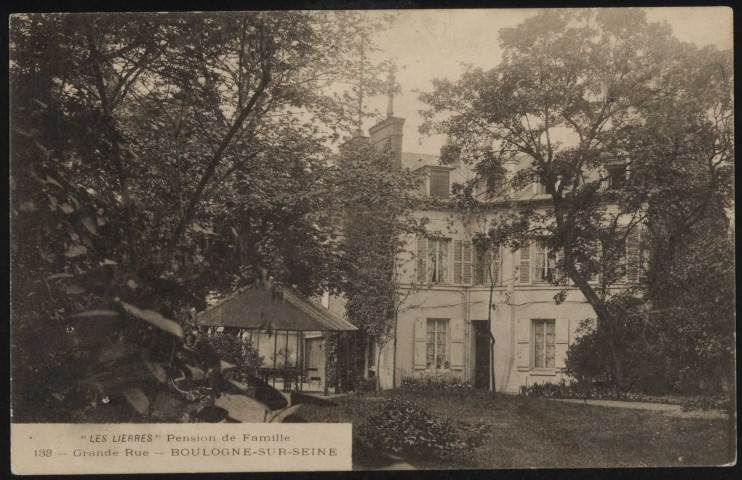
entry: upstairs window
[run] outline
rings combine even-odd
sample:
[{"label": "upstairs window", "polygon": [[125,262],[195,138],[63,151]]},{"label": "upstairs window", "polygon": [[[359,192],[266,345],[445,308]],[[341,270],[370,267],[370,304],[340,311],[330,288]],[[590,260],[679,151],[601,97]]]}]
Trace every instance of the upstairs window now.
[{"label": "upstairs window", "polygon": [[557,255],[549,250],[542,242],[537,242],[535,248],[534,282],[543,283],[551,283],[557,278],[556,265]]},{"label": "upstairs window", "polygon": [[417,281],[424,283],[449,283],[449,252],[451,239],[429,239],[422,237],[418,237],[417,242],[416,261],[417,259]]},{"label": "upstairs window", "polygon": [[536,175],[533,178],[533,185],[534,191],[533,189],[534,194],[539,195],[543,195],[547,194],[546,188],[546,184],[542,182],[540,176]]},{"label": "upstairs window", "polygon": [[430,187],[429,191],[431,197],[442,199],[449,199],[449,193],[450,175],[448,171],[432,170],[430,172]]},{"label": "upstairs window", "polygon": [[499,276],[501,262],[499,249],[489,249],[480,245],[475,248],[474,263],[474,285],[497,285],[501,282]]}]

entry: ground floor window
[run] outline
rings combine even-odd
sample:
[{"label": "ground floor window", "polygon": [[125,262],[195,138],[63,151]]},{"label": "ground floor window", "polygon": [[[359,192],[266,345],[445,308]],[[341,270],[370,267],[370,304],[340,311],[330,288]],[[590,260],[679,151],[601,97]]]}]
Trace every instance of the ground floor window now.
[{"label": "ground floor window", "polygon": [[426,368],[445,369],[450,368],[447,345],[448,343],[448,319],[427,319],[426,356]]},{"label": "ground floor window", "polygon": [[555,319],[535,319],[533,323],[533,364],[534,368],[555,368]]}]

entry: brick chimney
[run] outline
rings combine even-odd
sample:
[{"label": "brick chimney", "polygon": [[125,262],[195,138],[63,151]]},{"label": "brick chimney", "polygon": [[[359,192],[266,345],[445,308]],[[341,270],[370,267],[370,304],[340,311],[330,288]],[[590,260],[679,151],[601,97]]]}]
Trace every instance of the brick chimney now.
[{"label": "brick chimney", "polygon": [[369,129],[370,139],[371,144],[380,151],[388,151],[391,155],[393,168],[397,169],[401,169],[402,165],[402,151],[403,127],[406,119],[397,117],[387,117],[387,118]]},{"label": "brick chimney", "polygon": [[369,129],[370,138],[370,142],[377,150],[390,152],[392,159],[392,167],[395,169],[401,169],[402,165],[402,147],[404,118],[395,117],[393,113],[394,89],[394,75],[392,71],[389,76],[388,106],[386,118]]}]

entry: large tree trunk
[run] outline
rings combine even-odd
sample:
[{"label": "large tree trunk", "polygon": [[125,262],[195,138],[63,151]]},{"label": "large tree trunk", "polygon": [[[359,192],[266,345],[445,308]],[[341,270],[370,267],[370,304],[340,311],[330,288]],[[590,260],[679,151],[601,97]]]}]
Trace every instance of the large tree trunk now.
[{"label": "large tree trunk", "polygon": [[616,342],[617,332],[617,327],[616,320],[605,304],[586,280],[567,262],[566,267],[570,278],[580,290],[597,315],[598,329],[602,329],[606,331],[607,335],[607,341],[612,364],[612,380],[615,387],[621,391],[626,391],[631,386],[626,386],[620,357],[618,351],[618,346]]}]

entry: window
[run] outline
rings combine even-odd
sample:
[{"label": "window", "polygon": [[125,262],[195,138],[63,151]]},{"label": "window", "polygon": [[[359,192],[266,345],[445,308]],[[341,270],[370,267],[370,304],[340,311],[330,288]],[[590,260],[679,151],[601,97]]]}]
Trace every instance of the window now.
[{"label": "window", "polygon": [[[489,285],[494,284],[496,285],[500,283],[500,253],[499,249],[492,249],[479,245],[475,250],[474,285]],[[492,278],[489,277],[491,272]]]},{"label": "window", "polygon": [[535,175],[533,179],[534,189],[534,193],[537,195],[543,195],[547,194],[546,188],[546,184],[542,182],[540,176],[536,175]]},{"label": "window", "polygon": [[448,343],[448,319],[434,319],[428,318],[427,323],[426,350],[426,368],[445,369],[450,368],[447,345]]},{"label": "window", "polygon": [[449,198],[449,171],[430,170],[430,196],[436,198],[445,199]]},{"label": "window", "polygon": [[615,189],[620,187],[626,183],[627,175],[627,167],[624,165],[616,165],[607,167],[607,177],[605,187],[609,189]]},{"label": "window", "polygon": [[512,177],[505,168],[499,167],[486,167],[478,170],[480,180],[477,184],[476,189],[476,194],[480,201],[492,201],[507,194],[508,189],[508,185]]},{"label": "window", "polygon": [[451,239],[427,239],[423,237],[418,237],[417,244],[417,281],[427,283],[447,283],[449,280],[449,252]]},{"label": "window", "polygon": [[544,243],[538,242],[535,249],[535,265],[534,270],[535,282],[547,283],[551,283],[557,278],[556,265],[556,255],[548,249]]},{"label": "window", "polygon": [[555,319],[538,319],[533,321],[533,368],[555,368]]}]

